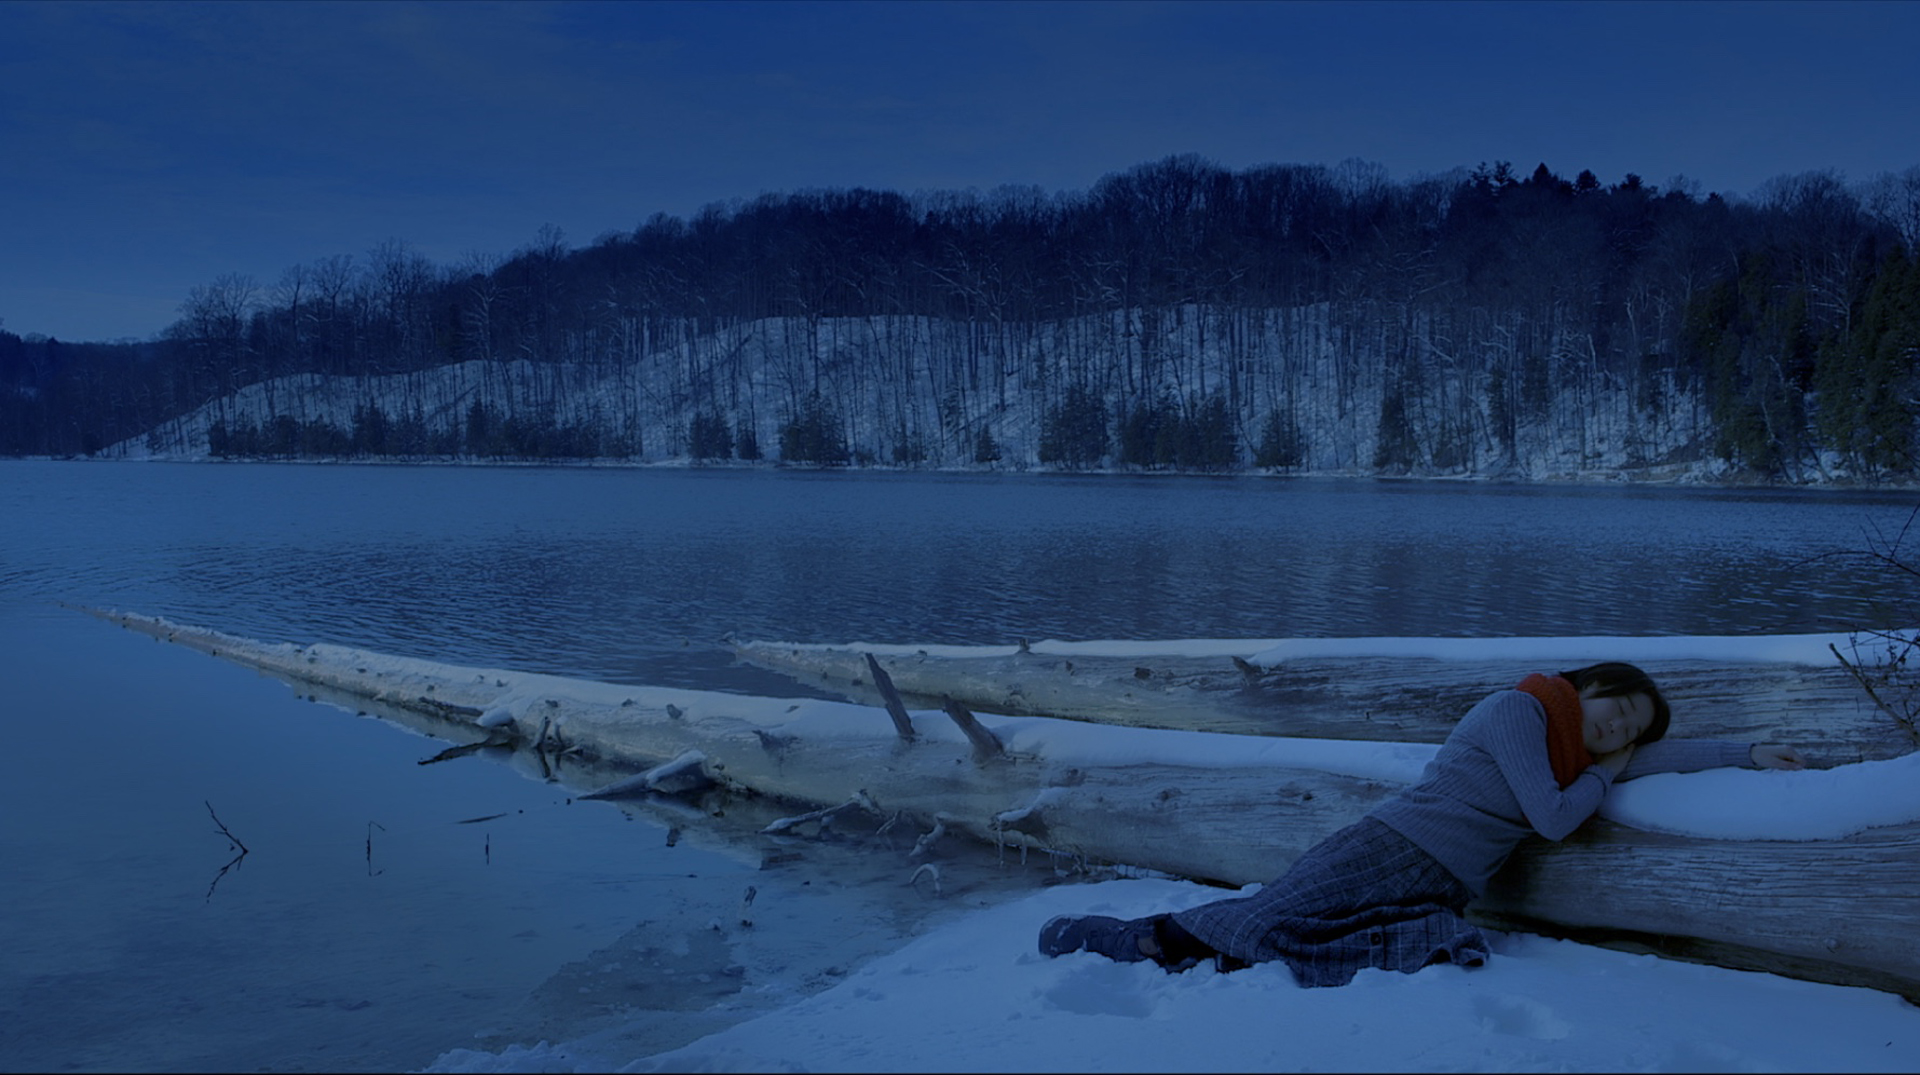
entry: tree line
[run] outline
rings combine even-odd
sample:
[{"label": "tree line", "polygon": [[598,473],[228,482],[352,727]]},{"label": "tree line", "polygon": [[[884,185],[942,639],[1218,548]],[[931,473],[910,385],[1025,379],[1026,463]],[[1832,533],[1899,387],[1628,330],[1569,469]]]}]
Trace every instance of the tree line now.
[{"label": "tree line", "polygon": [[[1014,462],[1208,469],[1336,464],[1387,471],[1457,471],[1548,451],[1593,454],[1588,434],[1657,456],[1682,444],[1754,473],[1792,477],[1829,463],[1868,477],[1913,471],[1914,365],[1920,350],[1920,166],[1852,188],[1830,171],[1780,177],[1743,200],[1628,176],[1608,185],[1586,170],[1567,180],[1543,164],[1523,175],[1504,162],[1396,183],[1364,162],[1227,169],[1184,155],[1111,174],[1086,191],[894,192],[859,189],[809,190],[709,206],[688,219],[662,214],[574,249],[552,228],[515,253],[438,267],[400,241],[291,267],[270,287],[233,274],[191,290],[174,325],[150,342],[73,344],[0,332],[0,453],[90,455],[213,407],[197,447],[226,455],[759,458],[763,441],[781,459],[828,463]],[[427,399],[427,373],[459,365],[550,370],[531,394],[488,374],[460,401]],[[352,411],[323,411],[293,387],[303,375],[381,385]],[[223,410],[246,390],[266,395],[248,410]]]}]

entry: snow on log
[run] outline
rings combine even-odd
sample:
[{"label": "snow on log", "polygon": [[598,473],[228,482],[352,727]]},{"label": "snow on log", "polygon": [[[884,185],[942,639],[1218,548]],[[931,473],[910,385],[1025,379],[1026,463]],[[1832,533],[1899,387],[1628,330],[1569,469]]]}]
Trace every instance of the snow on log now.
[{"label": "snow on log", "polygon": [[[656,766],[636,776],[617,781],[577,797],[588,800],[607,799],[642,795],[654,792],[672,795],[710,786],[715,783],[706,773],[706,755],[697,749],[688,749],[671,760]],[[535,749],[541,745],[536,740]]]},{"label": "snow on log", "polygon": [[[548,779],[558,758],[597,763],[594,787],[609,785],[609,767],[656,777],[698,775],[702,795],[756,796],[813,812],[786,818],[786,827],[862,813],[876,824],[911,823],[922,852],[946,834],[1234,885],[1268,881],[1314,843],[1356,819],[1420,773],[1432,744],[1268,737],[1097,725],[1039,717],[973,717],[999,751],[989,754],[955,722],[924,712],[910,741],[877,706],[621,685],[399,658],[339,646],[269,644],[125,613],[98,613],[114,623],[274,674],[308,697],[399,719],[443,737],[515,742]],[[1894,759],[1883,785],[1896,801],[1842,836],[1791,840],[1650,831],[1596,818],[1559,845],[1539,839],[1524,845],[1472,912],[1488,923],[1571,933],[1590,929],[1664,939],[1662,950],[1731,965],[1920,996],[1920,928],[1912,909],[1920,884],[1920,754]],[[1769,781],[1775,799],[1815,780],[1843,780],[1856,765],[1823,772],[1744,774]],[[1609,796],[1628,803],[1636,780]],[[1245,675],[1223,659],[1224,675]],[[1689,780],[1712,773],[1647,779]]]},{"label": "snow on log", "polygon": [[1381,639],[1303,640],[1298,655],[1273,640],[1080,643],[1035,643],[1026,652],[1012,647],[832,645],[766,641],[735,643],[738,659],[859,703],[879,704],[876,679],[911,704],[938,708],[948,699],[979,713],[1044,716],[1122,725],[1265,735],[1440,743],[1467,709],[1498,685],[1515,683],[1530,671],[1552,671],[1603,660],[1628,659],[1648,670],[1673,704],[1675,736],[1789,742],[1832,763],[1897,757],[1918,747],[1913,730],[1886,716],[1827,647],[1847,634],[1749,639],[1754,654],[1739,658],[1730,638]]}]

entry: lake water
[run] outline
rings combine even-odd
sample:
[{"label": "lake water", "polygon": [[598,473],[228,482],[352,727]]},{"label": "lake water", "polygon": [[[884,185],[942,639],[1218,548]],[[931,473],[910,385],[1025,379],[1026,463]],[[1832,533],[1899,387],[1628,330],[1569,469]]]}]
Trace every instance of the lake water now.
[{"label": "lake water", "polygon": [[[327,641],[449,661],[624,681],[781,695],[807,693],[774,674],[734,667],[723,638],[996,644],[1017,640],[1283,636],[1802,633],[1911,623],[1894,576],[1861,553],[1895,538],[1914,513],[1914,494],[1157,477],[836,473],[753,469],[388,467],[0,462],[0,721],[11,749],[0,791],[0,1067],[9,1070],[377,1070],[424,1066],[449,1049],[566,1038],[621,1025],[633,1050],[665,1049],[749,1007],[782,1002],[909,934],[922,922],[1045,880],[991,864],[956,867],[940,900],[824,850],[779,870],[722,837],[680,840],[671,823],[604,804],[572,803],[568,790],[479,757],[421,767],[440,746],[382,722],[299,701],[286,687],[184,649],[151,643],[67,607],[114,607],[276,641]],[[791,905],[835,899],[860,923],[830,955],[810,954],[773,926]],[[750,939],[717,927],[756,884],[764,919]],[[225,875],[231,852],[214,813],[250,851]]]}]

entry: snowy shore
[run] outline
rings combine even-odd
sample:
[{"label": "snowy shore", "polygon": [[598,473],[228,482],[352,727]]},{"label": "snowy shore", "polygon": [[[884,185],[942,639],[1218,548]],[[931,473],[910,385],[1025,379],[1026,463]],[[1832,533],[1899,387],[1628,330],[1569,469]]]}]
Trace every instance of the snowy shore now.
[{"label": "snowy shore", "polygon": [[[1218,888],[1152,876],[1056,886],[956,907],[928,930],[818,989],[791,996],[793,966],[769,955],[778,946],[813,945],[812,967],[831,962],[870,927],[827,899],[784,914],[775,940],[767,923],[710,919],[722,958],[755,985],[703,1012],[714,1032],[667,1052],[633,1052],[645,1036],[618,1020],[577,1039],[447,1051],[431,1070],[484,1071],[1380,1070],[1907,1071],[1920,1067],[1920,1009],[1895,994],[1684,963],[1513,932],[1496,936],[1494,959],[1484,968],[1437,967],[1410,976],[1367,971],[1346,989],[1301,991],[1283,966],[1262,966],[1225,976],[1203,969],[1173,977],[1150,965],[1116,965],[1085,953],[1048,961],[1032,947],[1038,924],[1055,913],[1144,914],[1221,897]],[[1602,814],[1628,825],[1742,841],[1815,840],[1920,820],[1920,753],[1801,772],[1718,771],[1647,778],[1619,787]],[[1117,765],[1150,759],[1202,766],[1285,765],[1403,782],[1415,778],[1432,745],[1242,737],[1018,718],[981,718],[1016,752]],[[776,698],[733,698],[729,706],[747,722],[820,736],[859,737],[877,729],[864,707]],[[1285,640],[1192,640],[1118,645],[1133,653],[1198,649],[1284,659]],[[1507,657],[1550,660],[1565,641],[1500,639],[1440,647],[1465,659],[1498,644]],[[359,669],[399,680],[424,675],[432,663],[354,653]],[[1718,639],[1633,639],[1670,660],[1715,653]],[[698,705],[691,692],[628,687],[620,691],[640,705]],[[500,711],[517,722],[551,683],[531,683]],[[1356,654],[1433,640],[1345,640]],[[1812,650],[1804,639],[1778,640],[1774,660]],[[331,661],[335,647],[313,647],[300,657]],[[790,1000],[768,1010],[769,990]],[[658,1015],[635,1012],[636,1026]]]}]

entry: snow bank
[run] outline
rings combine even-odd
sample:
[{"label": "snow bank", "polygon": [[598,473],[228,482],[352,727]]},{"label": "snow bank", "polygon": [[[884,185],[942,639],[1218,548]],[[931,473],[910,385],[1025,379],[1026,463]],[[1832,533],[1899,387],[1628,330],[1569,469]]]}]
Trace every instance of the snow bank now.
[{"label": "snow bank", "polygon": [[1494,935],[1492,959],[1482,968],[1434,966],[1412,975],[1368,969],[1345,988],[1301,990],[1283,964],[1269,964],[1223,975],[1207,967],[1172,976],[1149,964],[1116,964],[1086,953],[1046,960],[1033,950],[1038,925],[1057,913],[1140,916],[1221,898],[1221,890],[1156,878],[1058,887],[968,914],[862,967],[831,989],[673,1050],[637,1058],[621,1051],[617,1029],[581,1041],[447,1052],[429,1071],[1113,1071],[1912,1071],[1920,1068],[1920,1014],[1893,994],[1676,962],[1521,934]]}]

